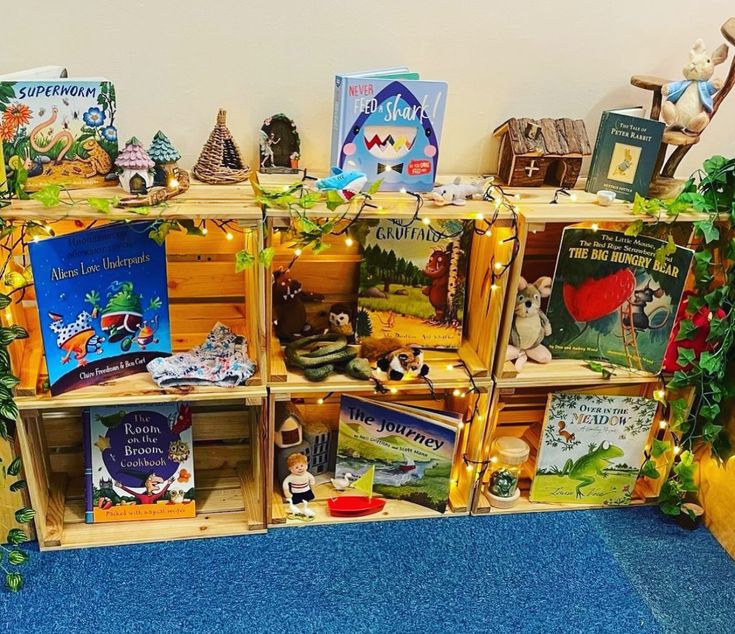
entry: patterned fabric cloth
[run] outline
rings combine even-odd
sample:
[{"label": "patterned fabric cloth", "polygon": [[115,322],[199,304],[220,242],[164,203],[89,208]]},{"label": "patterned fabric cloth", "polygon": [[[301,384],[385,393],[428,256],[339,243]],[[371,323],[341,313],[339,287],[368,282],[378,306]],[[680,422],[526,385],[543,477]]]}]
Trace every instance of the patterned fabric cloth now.
[{"label": "patterned fabric cloth", "polygon": [[169,357],[159,357],[148,363],[147,368],[153,379],[160,387],[211,385],[223,387],[231,387],[243,384],[255,373],[256,365],[247,355],[247,343],[244,337],[235,334],[226,326],[218,321],[202,345],[194,348],[188,352],[175,354]]}]

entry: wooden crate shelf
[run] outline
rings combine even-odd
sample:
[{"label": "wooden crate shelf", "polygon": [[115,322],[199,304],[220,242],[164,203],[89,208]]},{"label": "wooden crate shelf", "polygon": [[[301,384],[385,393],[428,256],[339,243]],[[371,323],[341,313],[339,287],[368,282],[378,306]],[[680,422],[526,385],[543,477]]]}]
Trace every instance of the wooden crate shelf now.
[{"label": "wooden crate shelf", "polygon": [[193,403],[193,427],[197,514],[196,518],[88,524],[84,522],[84,498],[81,408],[61,405],[64,409],[24,411],[18,426],[18,439],[24,455],[32,457],[25,464],[31,501],[37,512],[36,529],[41,550],[85,547],[264,532],[266,527],[262,467],[262,432],[266,399],[256,399]]},{"label": "wooden crate shelf", "polygon": [[151,208],[145,216],[128,209],[112,209],[110,214],[104,215],[84,202],[89,198],[103,198],[124,197],[130,195],[117,187],[108,187],[75,191],[71,193],[75,204],[67,204],[49,208],[34,200],[13,200],[9,208],[3,210],[4,217],[22,220],[54,220],[67,218],[71,219],[96,220],[186,219],[222,219],[239,221],[252,226],[263,219],[260,207],[255,203],[253,191],[249,184],[231,185],[210,185],[192,180],[191,188],[185,193],[168,201],[167,205],[161,208]]},{"label": "wooden crate shelf", "polygon": [[[480,452],[481,460],[490,460],[493,441],[499,436],[512,436],[523,439],[531,449],[529,459],[524,465],[519,480],[521,499],[510,509],[500,509],[491,507],[488,491],[491,468],[485,469],[476,488],[472,504],[472,514],[520,513],[601,508],[598,505],[539,503],[528,501],[528,494],[535,471],[543,427],[544,416],[549,394],[558,391],[573,391],[592,394],[638,396],[652,398],[655,391],[662,387],[660,380],[643,382],[620,382],[613,384],[599,380],[588,382],[585,387],[571,385],[567,383],[556,385],[549,383],[532,383],[528,385],[499,384],[494,388],[490,408],[490,412]],[[670,469],[672,456],[667,454],[654,460],[661,477],[657,480],[639,479],[635,487],[631,504],[643,504],[655,500]],[[648,451],[653,439],[660,433],[661,409],[658,409],[647,445]],[[670,440],[671,436],[668,427],[663,433],[665,439]]]},{"label": "wooden crate shelf", "polygon": [[600,373],[590,369],[584,361],[569,359],[553,359],[547,364],[539,364],[529,361],[519,374],[510,361],[504,364],[502,373],[497,376],[496,383],[501,388],[544,386],[580,386],[596,384],[603,384],[655,383],[659,380],[658,376],[642,372],[632,371],[623,367],[611,367],[612,375],[609,379],[603,379]]},{"label": "wooden crate shelf", "polygon": [[[275,430],[276,402],[289,401],[297,407],[305,423],[320,422],[334,432],[338,429],[340,402],[339,393],[306,391],[289,393],[272,392],[269,399],[267,456],[266,461],[269,471],[266,477],[267,498],[266,503],[266,515],[271,526],[301,526],[308,524],[342,523],[352,521],[375,521],[459,516],[468,514],[475,486],[477,452],[481,447],[485,431],[490,395],[490,387],[478,387],[479,393],[454,396],[454,390],[436,390],[435,398],[423,386],[408,386],[396,394],[375,395],[372,391],[356,392],[357,396],[383,401],[410,404],[433,409],[445,409],[468,414],[475,412],[474,419],[459,426],[456,452],[451,474],[449,505],[443,513],[407,501],[397,500],[388,500],[383,512],[359,518],[340,518],[329,516],[326,504],[327,499],[339,495],[328,480],[334,472],[317,473],[316,499],[309,505],[316,511],[316,520],[307,522],[286,518],[282,492],[275,471],[275,447],[273,441]],[[463,460],[464,455],[471,461],[468,468]]]}]

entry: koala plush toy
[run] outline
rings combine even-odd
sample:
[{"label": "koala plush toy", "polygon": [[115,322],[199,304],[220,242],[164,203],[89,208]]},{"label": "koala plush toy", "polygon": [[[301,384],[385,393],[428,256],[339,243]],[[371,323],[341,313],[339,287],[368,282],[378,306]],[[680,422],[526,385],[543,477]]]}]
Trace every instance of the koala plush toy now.
[{"label": "koala plush toy", "polygon": [[552,333],[550,321],[540,308],[542,298],[550,296],[552,284],[551,277],[543,276],[530,285],[522,276],[520,279],[515,304],[514,316],[509,343],[506,356],[507,360],[513,361],[517,371],[521,370],[529,358],[539,363],[548,363],[551,359],[551,352],[542,343],[543,339]]}]

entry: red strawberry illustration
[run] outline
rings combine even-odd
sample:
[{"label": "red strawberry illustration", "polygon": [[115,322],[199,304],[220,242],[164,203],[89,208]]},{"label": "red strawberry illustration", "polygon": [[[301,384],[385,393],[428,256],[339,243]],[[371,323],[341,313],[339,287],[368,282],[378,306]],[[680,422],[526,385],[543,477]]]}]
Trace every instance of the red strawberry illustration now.
[{"label": "red strawberry illustration", "polygon": [[584,322],[593,321],[608,315],[620,307],[632,294],[635,288],[636,279],[631,269],[622,269],[612,274],[598,279],[587,279],[579,287],[575,287],[565,282],[563,286],[563,297],[564,303],[571,316],[578,322]]}]

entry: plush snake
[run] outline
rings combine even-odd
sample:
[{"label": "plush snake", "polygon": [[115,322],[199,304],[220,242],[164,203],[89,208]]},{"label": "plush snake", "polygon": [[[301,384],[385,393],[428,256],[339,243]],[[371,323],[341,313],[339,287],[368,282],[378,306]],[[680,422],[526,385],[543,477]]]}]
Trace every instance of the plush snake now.
[{"label": "plush snake", "polygon": [[308,380],[313,381],[322,381],[334,372],[341,372],[360,380],[369,380],[371,376],[371,370],[368,360],[358,357],[357,350],[348,346],[346,337],[335,333],[324,333],[301,338],[287,345],[285,349],[285,357],[287,365],[301,369]]},{"label": "plush snake", "polygon": [[67,140],[65,145],[55,160],[55,164],[60,164],[64,157],[71,148],[74,142],[74,137],[68,130],[64,129],[55,135],[44,145],[40,145],[36,140],[36,136],[44,129],[51,126],[56,121],[58,114],[58,108],[54,106],[50,117],[33,128],[29,134],[30,144],[33,149],[40,154],[44,154],[54,147],[60,140]]}]

